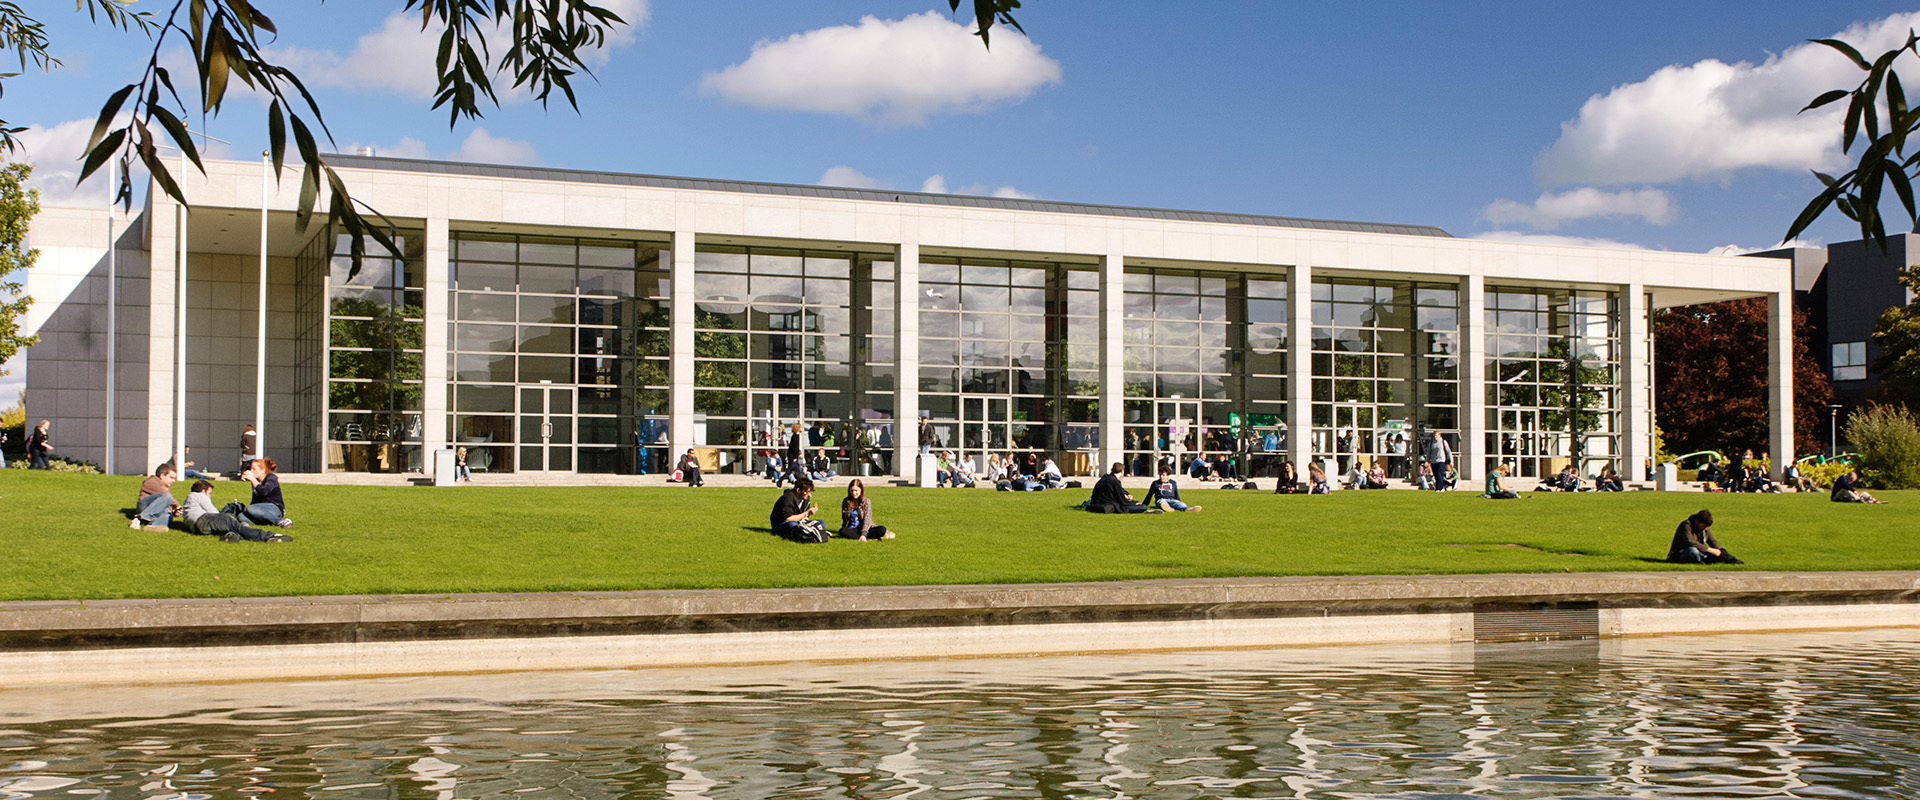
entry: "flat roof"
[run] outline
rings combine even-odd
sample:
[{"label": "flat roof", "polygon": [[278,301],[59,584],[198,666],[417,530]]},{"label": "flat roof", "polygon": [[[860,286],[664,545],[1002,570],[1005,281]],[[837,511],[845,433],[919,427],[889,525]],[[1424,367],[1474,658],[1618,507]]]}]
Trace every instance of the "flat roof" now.
[{"label": "flat roof", "polygon": [[532,180],[563,181],[612,185],[905,203],[1213,223],[1453,238],[1438,226],[1412,225],[1166,209],[1039,200],[695,178],[539,167],[516,166],[340,154],[329,154],[325,158],[337,167],[406,171],[451,175]]}]

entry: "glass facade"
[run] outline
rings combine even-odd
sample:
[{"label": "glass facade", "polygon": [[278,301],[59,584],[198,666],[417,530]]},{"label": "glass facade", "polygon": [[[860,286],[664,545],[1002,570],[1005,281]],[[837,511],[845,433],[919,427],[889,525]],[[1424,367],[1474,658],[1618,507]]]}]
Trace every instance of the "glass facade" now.
[{"label": "glass facade", "polygon": [[372,472],[422,471],[424,320],[424,278],[421,259],[423,245],[419,231],[398,231],[395,241],[404,257],[396,260],[377,248],[365,257],[357,274],[348,255],[351,239],[343,234],[321,238],[334,242],[325,277],[326,317],[326,467],[327,471]]},{"label": "glass facade", "polygon": [[920,409],[929,414],[939,447],[969,456],[988,453],[1056,454],[1063,472],[1084,476],[1092,468],[1091,450],[1098,447],[1098,344],[1099,302],[1097,273],[1092,267],[1005,260],[926,256],[920,265]]},{"label": "glass facade", "polygon": [[1439,434],[1457,443],[1459,432],[1459,284],[1351,278],[1315,278],[1312,287],[1312,454],[1340,475],[1378,460],[1393,477],[1406,477],[1423,435]]},{"label": "glass facade", "polygon": [[1501,287],[1488,289],[1485,298],[1487,354],[1487,466],[1499,461],[1515,462],[1519,477],[1547,477],[1571,463],[1584,477],[1595,474],[1609,464],[1631,476],[1637,470],[1618,461],[1621,450],[1619,407],[1619,311],[1617,294],[1607,291]]},{"label": "glass facade", "polygon": [[820,450],[839,464],[836,471],[886,472],[891,458],[878,451],[893,445],[893,264],[890,259],[849,253],[792,249],[702,246],[696,256],[694,445],[708,468],[725,473],[759,472],[782,445],[778,429],[799,425],[809,430],[807,448]]},{"label": "glass facade", "polygon": [[1241,477],[1275,475],[1288,445],[1287,407],[1288,287],[1285,275],[1136,268],[1126,272],[1124,305],[1125,451],[1130,474],[1149,475],[1163,462],[1183,471],[1194,457],[1229,458]]},{"label": "glass facade", "polygon": [[[454,232],[449,242],[446,417],[425,420],[425,351],[423,242],[419,230],[399,232],[404,258],[368,256],[352,275],[342,236],[322,235],[296,258],[295,415],[315,422],[286,448],[294,470],[395,472],[422,471],[427,425],[442,425],[449,445],[467,447],[474,472],[660,473],[669,470],[671,252],[660,242]],[[1101,301],[1096,266],[927,254],[920,264],[918,409],[896,410],[895,265],[890,255],[829,250],[711,245],[694,255],[692,449],[710,471],[740,474],[761,471],[782,446],[780,432],[799,424],[842,474],[893,474],[898,420],[926,411],[941,446],[969,456],[1011,452],[1055,457],[1067,472],[1083,476],[1098,470]],[[1338,474],[1379,459],[1396,477],[1408,475],[1424,434],[1460,437],[1460,283],[1317,274],[1310,285],[1311,341],[1292,341],[1289,284],[1285,272],[1133,267],[1123,276],[1121,449],[1131,474],[1147,475],[1164,462],[1184,471],[1196,455],[1229,462],[1239,478],[1270,478],[1289,454],[1290,346],[1310,346],[1309,452]],[[1493,286],[1485,293],[1485,461],[1515,461],[1517,477],[1544,477],[1571,463],[1587,475],[1621,462],[1620,302],[1606,290]]]},{"label": "glass facade", "polygon": [[667,465],[669,250],[650,242],[456,233],[450,243],[449,420],[451,445],[469,447],[468,465],[475,471],[621,473],[662,471]]}]

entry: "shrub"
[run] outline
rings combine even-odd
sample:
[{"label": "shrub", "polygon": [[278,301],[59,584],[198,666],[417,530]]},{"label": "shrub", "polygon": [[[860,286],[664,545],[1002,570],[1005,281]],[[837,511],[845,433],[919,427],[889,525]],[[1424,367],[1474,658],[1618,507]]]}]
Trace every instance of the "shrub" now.
[{"label": "shrub", "polygon": [[1847,463],[1839,461],[1832,461],[1821,464],[1815,464],[1809,461],[1801,466],[1802,474],[1820,488],[1830,490],[1836,480],[1851,468]]},{"label": "shrub", "polygon": [[[69,460],[61,457],[55,456],[50,458],[48,463],[49,471],[82,474],[101,474],[100,467],[90,462]],[[29,461],[25,457],[17,458],[10,457],[7,464],[7,468],[24,470],[28,468]]]},{"label": "shrub", "polygon": [[1863,478],[1873,487],[1896,489],[1920,488],[1920,424],[1908,410],[1900,406],[1871,406],[1852,413],[1846,425],[1845,436],[1850,446],[1860,453],[1859,467]]}]

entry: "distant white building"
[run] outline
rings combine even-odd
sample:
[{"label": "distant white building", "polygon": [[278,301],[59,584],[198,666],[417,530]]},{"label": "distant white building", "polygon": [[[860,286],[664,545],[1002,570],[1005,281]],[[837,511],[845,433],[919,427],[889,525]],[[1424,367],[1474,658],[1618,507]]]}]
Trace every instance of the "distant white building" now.
[{"label": "distant white building", "polygon": [[[1419,434],[1445,435],[1470,480],[1495,459],[1518,461],[1520,475],[1544,475],[1575,459],[1585,473],[1610,464],[1635,477],[1652,452],[1649,310],[1754,295],[1772,303],[1772,452],[1791,453],[1790,261],[1464,240],[1425,227],[348,156],[333,157],[357,196],[400,227],[403,260],[375,250],[352,275],[340,239],[322,225],[295,233],[296,174],[272,187],[260,163],[214,162],[184,182],[190,213],[157,191],[140,213],[111,217],[118,252],[107,258],[108,212],[49,208],[34,222],[30,328],[43,336],[28,357],[28,416],[51,419],[58,454],[103,463],[112,419],[113,471],[138,474],[167,458],[181,435],[201,464],[227,469],[256,410],[261,207],[267,206],[264,450],[290,472],[420,470],[425,452],[464,444],[476,469],[523,472],[657,472],[689,448],[723,471],[758,469],[776,426],[821,424],[834,438],[831,455],[878,475],[912,463],[922,412],[947,449],[1051,452],[1073,473],[1120,461],[1141,469],[1175,453],[1236,451],[1244,467],[1264,476],[1284,461],[1343,464],[1416,452]],[[185,369],[176,369],[176,294],[183,230],[186,262]],[[118,273],[110,355],[107,273]]]}]

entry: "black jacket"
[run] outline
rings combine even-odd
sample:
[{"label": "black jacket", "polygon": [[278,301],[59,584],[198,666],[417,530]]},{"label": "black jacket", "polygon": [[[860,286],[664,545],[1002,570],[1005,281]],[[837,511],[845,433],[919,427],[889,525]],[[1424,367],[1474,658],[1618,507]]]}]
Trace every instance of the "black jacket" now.
[{"label": "black jacket", "polygon": [[1090,510],[1097,507],[1105,513],[1115,513],[1125,509],[1132,504],[1118,477],[1108,473],[1097,481],[1088,504]]}]

